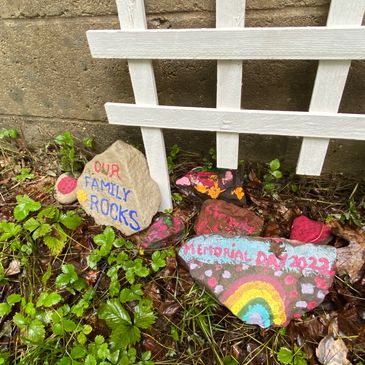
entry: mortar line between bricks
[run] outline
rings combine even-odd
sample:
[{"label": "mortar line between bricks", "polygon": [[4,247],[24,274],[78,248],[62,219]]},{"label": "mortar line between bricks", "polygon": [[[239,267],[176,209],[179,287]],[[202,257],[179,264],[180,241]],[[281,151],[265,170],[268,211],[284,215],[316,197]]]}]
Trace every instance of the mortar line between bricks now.
[{"label": "mortar line between bricks", "polygon": [[22,120],[23,121],[28,120],[31,122],[35,122],[40,121],[38,122],[53,120],[51,121],[58,122],[74,122],[81,123],[85,122],[90,123],[100,123],[107,124],[109,123],[105,120],[106,121],[100,120],[91,120],[87,119],[71,118],[65,118],[41,116],[12,114],[0,114],[0,121],[5,119],[17,118]]},{"label": "mortar line between bricks", "polygon": [[[283,15],[291,17],[311,14],[326,13],[328,12],[328,6],[324,5],[319,6],[308,6],[310,7],[303,6],[297,7],[293,6],[281,8],[247,9],[248,18],[251,15],[258,16],[265,14],[272,16],[274,18],[279,17]],[[87,22],[91,20],[103,19],[107,19],[109,18],[115,20],[118,14],[114,13],[112,14],[84,15],[68,16],[54,15],[56,16],[34,17],[12,18],[1,18],[1,22],[21,22],[32,21],[36,22],[53,21],[72,21],[76,19]],[[148,13],[147,18],[170,16],[182,16],[190,14],[199,15],[197,14],[215,16],[215,11],[205,10],[201,11],[181,11],[157,13]]]}]

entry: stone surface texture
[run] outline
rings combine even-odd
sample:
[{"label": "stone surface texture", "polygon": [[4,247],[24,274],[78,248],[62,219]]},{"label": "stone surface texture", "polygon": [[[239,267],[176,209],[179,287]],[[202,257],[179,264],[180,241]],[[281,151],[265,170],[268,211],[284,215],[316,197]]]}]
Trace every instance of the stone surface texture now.
[{"label": "stone surface texture", "polygon": [[[104,103],[109,101],[131,103],[134,99],[126,62],[121,60],[92,59],[87,43],[85,32],[90,29],[119,29],[115,0],[82,1],[78,0],[0,0],[0,53],[2,57],[0,64],[0,127],[17,127],[22,130],[29,145],[38,145],[53,140],[59,129],[63,130],[84,128],[90,134],[100,130],[100,124],[106,122]],[[293,110],[304,111],[308,110],[317,65],[316,61],[244,61],[243,66],[243,82],[242,107],[248,109]],[[203,107],[215,107],[216,89],[216,61],[175,61],[153,61],[160,104]],[[325,25],[330,0],[247,0],[246,26],[255,27]],[[202,28],[215,26],[215,2],[211,0],[145,0],[149,28]],[[253,160],[268,161],[274,158],[284,159],[289,166],[295,166],[300,146],[300,139],[282,137],[246,136],[241,136],[240,158]],[[363,142],[337,141],[331,143],[325,170],[361,172],[365,149]],[[365,61],[353,61],[341,104],[340,112],[365,113],[365,86],[363,82],[365,71]],[[205,133],[196,136],[196,132],[180,132],[178,137],[169,131],[167,135],[167,147],[177,143],[186,149],[197,152],[206,151],[214,145],[214,134]],[[141,144],[140,134],[135,128],[119,127],[117,139],[115,135],[116,126],[104,126],[102,150],[120,137]],[[46,136],[38,134],[38,125],[44,131],[49,131]]]},{"label": "stone surface texture", "polygon": [[252,211],[246,208],[239,207],[234,204],[226,202],[222,200],[206,200],[203,204],[200,212],[195,224],[195,231],[197,235],[208,234],[220,234],[225,236],[229,236],[260,235],[262,230],[264,221]]},{"label": "stone surface texture", "polygon": [[195,168],[183,176],[176,180],[176,186],[180,189],[182,193],[188,196],[194,196],[206,199],[210,198],[213,199],[223,199],[242,206],[245,202],[245,193],[243,189],[243,183],[236,171],[232,170],[208,171],[204,171],[200,168]]},{"label": "stone surface texture", "polygon": [[60,175],[55,184],[55,198],[59,203],[64,204],[70,204],[76,201],[77,200],[76,191],[77,183],[77,179],[69,174],[65,173],[65,174]]},{"label": "stone surface texture", "polygon": [[135,148],[121,141],[117,141],[103,153],[95,156],[85,167],[83,172],[78,180],[77,189],[77,197],[81,205],[87,213],[94,217],[96,224],[114,226],[126,235],[130,235],[148,227],[153,217],[157,212],[161,201],[158,185],[150,177],[146,160],[143,154]]},{"label": "stone surface texture", "polygon": [[291,240],[295,240],[303,242],[308,242],[322,244],[327,244],[332,238],[331,227],[319,221],[312,220],[302,214],[301,216],[296,217],[293,221],[291,229],[290,238]]},{"label": "stone surface texture", "polygon": [[332,284],[335,271],[336,251],[334,247],[309,244],[292,246],[289,240],[245,237],[234,237],[228,238],[217,235],[202,235],[190,239],[179,249],[179,255],[188,267],[193,278],[212,293],[217,299],[243,321],[250,324],[255,324],[265,328],[272,326],[286,326],[293,319],[301,318],[302,314],[315,308],[322,302]]},{"label": "stone surface texture", "polygon": [[148,229],[146,235],[141,243],[141,247],[146,250],[153,250],[175,244],[179,239],[181,239],[184,232],[185,226],[184,221],[180,217],[176,216],[167,215],[163,215],[158,217]]}]

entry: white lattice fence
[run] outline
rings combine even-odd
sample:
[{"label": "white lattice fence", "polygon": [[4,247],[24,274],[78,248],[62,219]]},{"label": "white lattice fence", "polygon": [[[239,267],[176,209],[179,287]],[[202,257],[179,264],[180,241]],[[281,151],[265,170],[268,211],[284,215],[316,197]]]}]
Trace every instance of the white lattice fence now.
[{"label": "white lattice fence", "polygon": [[[237,169],[239,133],[271,135],[296,136],[304,137],[297,167],[297,174],[320,175],[330,138],[365,140],[365,115],[337,113],[352,59],[365,59],[365,28],[361,24],[365,9],[365,0],[332,0],[326,27],[268,28],[244,28],[245,0],[216,0],[216,29],[147,30],[143,0],[117,0],[119,19],[122,30],[102,30],[88,31],[87,35],[92,56],[98,58],[120,58],[128,60],[136,104],[105,103],[109,123],[141,127],[147,157],[151,174],[160,186],[162,198],[161,210],[171,207],[171,196],[164,139],[160,128],[217,131],[217,167]],[[310,105],[309,112],[288,112],[249,110],[240,109],[241,101],[242,59],[289,59],[320,60]],[[217,60],[217,108],[198,108],[158,106],[158,101],[151,59],[206,59]]]}]

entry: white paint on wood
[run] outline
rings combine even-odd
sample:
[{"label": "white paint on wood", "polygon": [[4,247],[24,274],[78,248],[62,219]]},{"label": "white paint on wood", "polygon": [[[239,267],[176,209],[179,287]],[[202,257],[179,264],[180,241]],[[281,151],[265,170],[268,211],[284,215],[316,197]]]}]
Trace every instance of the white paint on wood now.
[{"label": "white paint on wood", "polygon": [[365,115],[361,114],[317,113],[282,111],[238,110],[224,110],[213,108],[203,108],[160,106],[149,106],[113,103],[107,103],[106,107],[109,123],[115,124],[173,129],[222,132],[229,133],[241,133],[267,135],[300,136],[305,137],[365,140]]},{"label": "white paint on wood", "polygon": [[225,60],[260,59],[325,59],[329,60],[350,59],[365,59],[365,27],[338,26],[333,28],[323,27],[252,28],[232,29],[199,29],[135,30],[124,31],[114,30],[96,30],[88,31],[87,34],[92,56],[98,58],[156,59],[210,59]]},{"label": "white paint on wood", "polygon": [[[333,113],[338,111],[351,63],[349,60],[341,61],[332,61],[324,60],[319,62],[316,78],[312,95],[309,112],[326,112]],[[322,170],[329,143],[329,139],[319,139],[305,138],[302,143],[300,154],[297,167],[297,173],[307,175],[320,175]],[[330,28],[340,26],[352,26],[361,25],[365,9],[365,0],[332,0],[327,22],[327,27]]]},{"label": "white paint on wood", "polygon": [[[160,209],[161,211],[172,208],[171,194],[164,138],[161,129],[147,127],[141,129],[147,159],[151,176],[156,182],[160,189],[162,199]],[[136,104],[149,105],[158,105],[158,100],[155,79],[151,60],[128,60],[128,64],[135,98]],[[146,29],[146,18],[143,0],[117,0],[118,13],[121,29]]]},{"label": "white paint on wood", "polygon": [[[240,109],[241,105],[242,71],[242,61],[230,60],[218,60],[217,65],[217,109],[224,108]],[[216,0],[216,28],[244,27],[245,4],[245,0]],[[217,167],[222,168],[237,169],[238,165],[239,143],[239,135],[234,133],[217,133]]]}]

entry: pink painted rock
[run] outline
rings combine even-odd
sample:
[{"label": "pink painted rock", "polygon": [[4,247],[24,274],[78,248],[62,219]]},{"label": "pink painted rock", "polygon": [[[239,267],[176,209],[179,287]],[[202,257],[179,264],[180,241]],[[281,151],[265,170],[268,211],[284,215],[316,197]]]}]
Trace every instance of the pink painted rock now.
[{"label": "pink painted rock", "polygon": [[181,238],[184,232],[185,225],[182,219],[176,216],[162,215],[156,219],[152,225],[148,228],[147,233],[142,242],[140,246],[144,249],[153,250],[161,248],[166,246],[170,243],[174,243]]},{"label": "pink painted rock", "polygon": [[208,200],[203,203],[199,216],[195,224],[195,231],[198,235],[207,234],[212,234],[214,233],[226,236],[260,235],[263,227],[263,219],[259,217],[253,212],[246,208],[239,207],[234,204],[226,202],[222,200]]},{"label": "pink painted rock", "polygon": [[290,239],[299,241],[304,242],[308,242],[322,244],[327,244],[332,238],[332,233],[330,227],[321,222],[312,220],[303,215],[295,218],[292,224]]},{"label": "pink painted rock", "polygon": [[192,170],[182,177],[177,180],[176,183],[177,187],[186,195],[195,196],[205,199],[222,199],[242,206],[245,202],[245,193],[242,186],[242,182],[236,171],[229,170],[213,171],[201,171],[200,167]]},{"label": "pink painted rock", "polygon": [[77,179],[70,175],[66,173],[61,175],[60,175],[56,182],[55,187],[55,198],[59,203],[64,204],[70,204],[76,201],[77,199],[76,191],[77,183]]},{"label": "pink painted rock", "polygon": [[272,325],[279,326],[285,326],[293,319],[300,318],[302,314],[315,308],[322,302],[332,284],[335,273],[336,249],[330,246],[307,244],[293,246],[290,241],[282,239],[273,239],[246,237],[225,237],[218,235],[202,235],[190,239],[179,249],[179,255],[189,269],[192,276],[196,281],[210,291],[219,301],[244,322],[266,328]]}]

